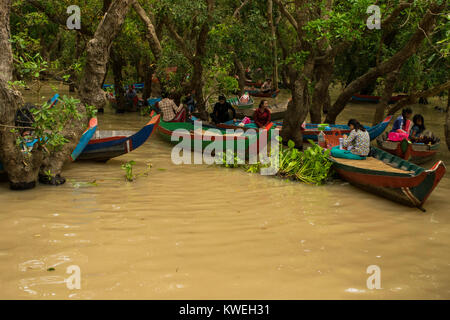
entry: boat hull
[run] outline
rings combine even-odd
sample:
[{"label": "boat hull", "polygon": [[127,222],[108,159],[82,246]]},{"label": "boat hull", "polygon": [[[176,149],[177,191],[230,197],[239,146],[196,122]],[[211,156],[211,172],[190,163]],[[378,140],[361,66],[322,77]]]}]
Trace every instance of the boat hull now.
[{"label": "boat hull", "polygon": [[[381,135],[385,130],[389,124],[393,116],[388,116],[384,121],[372,127],[366,127],[369,133],[371,141],[375,139]],[[318,136],[321,132],[318,128],[318,124],[306,124],[306,129],[302,130],[303,136],[304,141],[307,142],[309,140],[318,141]],[[341,135],[345,134],[349,134],[351,130],[348,126],[344,125],[330,125],[331,130],[324,132],[333,133],[338,133]],[[244,129],[242,130],[254,129],[254,126],[241,127],[231,121],[226,123],[217,124],[216,126],[221,129]],[[273,124],[276,127],[282,126],[282,122],[278,121],[274,121]]]},{"label": "boat hull", "polygon": [[[247,156],[249,150],[259,151],[259,148],[265,146],[259,146],[259,136],[261,131],[257,130],[255,135],[246,135],[243,130],[239,131],[235,134],[230,134],[223,130],[209,126],[203,126],[201,131],[194,131],[194,123],[169,123],[161,121],[158,127],[158,133],[164,140],[173,144],[178,144],[188,140],[188,143],[182,147],[188,148],[192,151],[199,151],[203,152],[208,147],[213,148],[211,145],[213,141],[217,141],[217,139],[222,139],[222,150],[227,152],[230,151],[239,153],[243,153]],[[270,141],[272,132],[269,129],[267,141]]]},{"label": "boat hull", "polygon": [[386,140],[377,139],[377,143],[379,148],[389,153],[399,157],[406,160],[410,161],[416,164],[422,164],[430,161],[434,159],[439,149],[440,143],[437,143],[433,145],[418,144],[414,143],[410,143],[405,140],[398,142],[394,142]]},{"label": "boat hull", "polygon": [[[334,169],[339,176],[353,185],[371,193],[375,194],[407,206],[422,208],[423,205],[444,175],[446,171],[445,164],[441,161],[437,162],[430,170],[426,170],[407,161],[373,147],[376,159],[390,163],[400,168],[405,168],[415,171],[415,174],[389,172],[385,171],[365,169],[350,165],[344,164],[331,157]],[[355,160],[359,162],[365,160]]]},{"label": "boat hull", "polygon": [[111,159],[130,152],[138,148],[147,141],[154,132],[155,132],[160,120],[160,115],[152,116],[151,120],[138,132],[122,131],[108,131],[102,130],[98,131],[85,148],[78,158],[78,160],[88,160],[92,161],[105,162]]}]

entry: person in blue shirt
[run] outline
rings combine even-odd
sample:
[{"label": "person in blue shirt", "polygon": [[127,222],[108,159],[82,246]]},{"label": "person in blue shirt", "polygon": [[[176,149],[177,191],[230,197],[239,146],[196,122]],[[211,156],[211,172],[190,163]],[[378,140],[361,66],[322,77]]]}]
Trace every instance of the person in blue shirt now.
[{"label": "person in blue shirt", "polygon": [[412,115],[412,111],[410,108],[406,108],[402,110],[402,115],[398,117],[395,121],[392,129],[391,132],[397,132],[397,130],[401,130],[405,132],[407,132],[407,124]]}]

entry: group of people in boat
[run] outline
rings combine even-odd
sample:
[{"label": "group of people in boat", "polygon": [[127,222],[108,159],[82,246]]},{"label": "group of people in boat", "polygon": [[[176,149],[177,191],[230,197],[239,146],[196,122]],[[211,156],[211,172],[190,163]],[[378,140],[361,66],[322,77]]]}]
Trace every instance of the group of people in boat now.
[{"label": "group of people in boat", "polygon": [[[414,143],[433,143],[434,139],[433,134],[426,130],[424,118],[421,114],[417,114],[411,119],[413,112],[409,107],[402,110],[402,114],[396,119],[391,130],[388,134],[387,138],[389,141],[398,142],[405,139]],[[370,151],[370,136],[367,130],[356,119],[352,119],[347,123],[351,131],[349,135],[344,135],[340,148],[341,152],[335,146],[334,150],[336,156],[353,159],[360,157],[363,159],[369,155]]]},{"label": "group of people in boat", "polygon": [[[157,111],[159,111],[162,115],[162,120],[166,122],[185,122],[195,109],[195,102],[192,94],[189,94],[179,106],[170,98],[166,92],[162,92],[162,100],[156,104]],[[236,121],[236,109],[229,103],[224,95],[219,95],[217,104],[215,103],[212,113],[210,113],[210,117],[213,123],[218,124],[227,122],[231,120]],[[269,103],[267,100],[262,100],[252,116],[255,123],[259,128],[263,128],[271,123],[271,113]]]},{"label": "group of people in boat", "polygon": [[413,113],[410,108],[406,108],[402,110],[402,114],[395,120],[393,127],[391,131],[388,135],[388,140],[396,142],[397,141],[401,141],[405,139],[415,143],[426,143],[433,142],[434,137],[428,130],[427,132],[424,121],[424,117],[420,114],[416,114],[413,118],[411,123],[411,118]]}]

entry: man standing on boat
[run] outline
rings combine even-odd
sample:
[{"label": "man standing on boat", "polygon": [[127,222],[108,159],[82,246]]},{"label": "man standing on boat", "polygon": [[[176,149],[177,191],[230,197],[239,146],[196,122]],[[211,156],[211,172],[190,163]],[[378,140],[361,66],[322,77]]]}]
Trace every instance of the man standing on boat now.
[{"label": "man standing on boat", "polygon": [[[219,102],[215,104],[214,108],[213,113],[210,114],[212,121],[217,124],[218,123],[222,123],[226,122],[232,119],[236,122],[236,112],[235,110],[229,102],[227,102],[225,96],[221,95],[220,97],[219,95]],[[229,110],[231,110],[233,114],[232,118],[230,119],[230,115]]]},{"label": "man standing on boat", "polygon": [[165,122],[185,122],[186,120],[186,110],[183,105],[184,104],[180,104],[180,106],[177,106],[174,101],[168,98],[168,93],[163,91],[161,95],[163,99],[159,102],[158,101],[158,106],[161,111],[162,115],[162,120]]}]

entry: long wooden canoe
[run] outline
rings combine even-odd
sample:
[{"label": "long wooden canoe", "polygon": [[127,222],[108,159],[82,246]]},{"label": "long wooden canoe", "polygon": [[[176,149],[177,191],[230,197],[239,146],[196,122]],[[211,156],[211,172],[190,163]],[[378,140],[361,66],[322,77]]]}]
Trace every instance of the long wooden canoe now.
[{"label": "long wooden canoe", "polygon": [[[160,121],[158,131],[161,137],[168,142],[175,144],[186,141],[186,148],[189,148],[193,151],[200,149],[203,151],[214,141],[221,139],[223,142],[223,151],[244,152],[246,153],[250,150],[259,150],[259,137],[262,132],[267,132],[267,141],[270,141],[273,130],[255,130],[256,134],[251,135],[241,130],[236,130],[236,132],[230,133],[224,129],[220,129],[216,127],[203,124],[200,131],[200,128],[196,129],[193,122],[184,122],[180,123],[174,122],[168,122]],[[190,140],[190,146],[188,144]]]},{"label": "long wooden canoe", "polygon": [[389,153],[397,156],[405,160],[411,161],[416,164],[422,164],[427,162],[433,159],[436,155],[440,146],[440,142],[430,145],[425,144],[421,143],[412,143],[406,140],[398,142],[389,141],[383,137],[379,137],[377,140],[378,147],[383,150]]},{"label": "long wooden canoe", "polygon": [[408,206],[416,207],[424,211],[423,205],[446,172],[445,164],[439,160],[431,169],[427,170],[419,166],[388,153],[380,149],[373,147],[371,152],[371,156],[364,160],[352,160],[330,157],[334,168],[341,178],[358,187],[364,190]]},{"label": "long wooden canoe", "polygon": [[78,158],[78,160],[87,160],[103,162],[130,152],[136,149],[146,142],[155,131],[160,120],[160,115],[153,115],[153,112],[149,122],[138,132],[128,131],[102,130],[98,130]]},{"label": "long wooden canoe", "polygon": [[[369,133],[371,140],[375,139],[383,133],[389,124],[392,119],[392,116],[388,116],[380,123],[372,127],[366,127]],[[311,140],[316,141],[318,140],[318,136],[321,131],[319,129],[319,124],[306,124],[306,128],[303,130],[303,135],[304,141]],[[253,121],[249,124],[242,127],[238,126],[241,121],[233,122],[232,120],[225,123],[217,124],[216,126],[221,129],[235,129],[242,128],[244,131],[249,129],[253,129],[257,127]],[[346,125],[329,125],[330,131],[334,132],[338,132],[341,134],[347,134],[351,132],[350,128]],[[273,121],[273,126],[278,128],[282,127],[283,123],[282,121]]]}]

